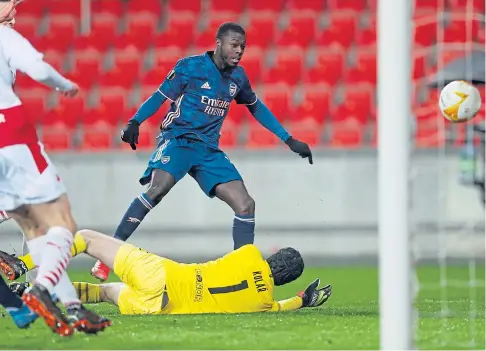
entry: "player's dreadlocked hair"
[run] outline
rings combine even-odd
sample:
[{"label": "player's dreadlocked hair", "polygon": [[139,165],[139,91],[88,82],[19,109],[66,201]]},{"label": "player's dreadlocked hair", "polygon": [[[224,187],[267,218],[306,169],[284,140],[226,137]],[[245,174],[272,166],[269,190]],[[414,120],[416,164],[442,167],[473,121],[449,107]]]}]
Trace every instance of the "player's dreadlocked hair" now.
[{"label": "player's dreadlocked hair", "polygon": [[244,28],[238,24],[233,22],[226,22],[222,24],[221,24],[218,29],[216,35],[216,39],[220,39],[230,31],[231,31],[242,34],[242,35],[246,35]]},{"label": "player's dreadlocked hair", "polygon": [[291,247],[281,249],[276,253],[269,257],[267,260],[268,263],[273,276],[275,286],[279,286],[293,281],[300,277],[304,269],[304,263],[302,258],[299,252]]}]

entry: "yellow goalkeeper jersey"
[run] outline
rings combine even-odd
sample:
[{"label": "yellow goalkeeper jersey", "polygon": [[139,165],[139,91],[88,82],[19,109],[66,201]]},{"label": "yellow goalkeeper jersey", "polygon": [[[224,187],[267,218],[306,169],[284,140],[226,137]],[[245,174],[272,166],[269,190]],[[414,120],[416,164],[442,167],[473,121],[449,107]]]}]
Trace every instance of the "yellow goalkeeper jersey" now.
[{"label": "yellow goalkeeper jersey", "polygon": [[201,264],[182,264],[163,258],[166,275],[166,288],[169,300],[168,305],[160,312],[166,314],[226,313],[258,312],[272,310],[279,310],[279,305],[273,298],[274,284],[268,263],[263,259],[261,253],[255,245],[246,245],[216,260]]}]

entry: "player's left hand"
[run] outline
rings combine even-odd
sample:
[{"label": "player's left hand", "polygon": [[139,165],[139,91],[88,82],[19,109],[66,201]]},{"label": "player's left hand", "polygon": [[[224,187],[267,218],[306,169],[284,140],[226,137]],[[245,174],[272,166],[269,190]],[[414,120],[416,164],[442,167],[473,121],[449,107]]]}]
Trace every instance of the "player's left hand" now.
[{"label": "player's left hand", "polygon": [[313,164],[312,154],[308,144],[302,142],[297,140],[292,137],[290,137],[285,142],[293,152],[297,153],[303,158],[308,158],[310,164]]},{"label": "player's left hand", "polygon": [[317,307],[321,305],[327,301],[331,295],[332,291],[332,286],[329,284],[322,288],[318,289],[320,283],[320,279],[318,278],[308,286],[305,291],[299,293],[298,296],[302,297],[303,303],[303,307]]},{"label": "player's left hand", "polygon": [[122,141],[123,141],[130,144],[132,150],[136,150],[136,144],[138,144],[139,130],[139,122],[135,120],[130,120],[125,127],[121,132],[121,137]]}]

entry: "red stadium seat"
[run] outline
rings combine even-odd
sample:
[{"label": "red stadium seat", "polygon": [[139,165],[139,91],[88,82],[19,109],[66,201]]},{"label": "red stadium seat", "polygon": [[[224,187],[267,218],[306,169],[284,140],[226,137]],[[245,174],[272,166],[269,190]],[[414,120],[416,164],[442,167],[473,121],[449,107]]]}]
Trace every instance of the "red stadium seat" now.
[{"label": "red stadium seat", "polygon": [[219,146],[224,149],[228,149],[236,147],[238,143],[238,125],[237,125],[230,120],[225,120],[223,123],[220,137],[219,142]]},{"label": "red stadium seat", "polygon": [[92,19],[91,30],[89,35],[78,36],[74,43],[75,49],[82,50],[89,48],[94,48],[101,51],[105,51],[112,43],[116,42],[118,31],[119,19],[111,14],[102,13],[104,14],[94,14]]},{"label": "red stadium seat", "polygon": [[74,39],[78,34],[78,18],[70,15],[51,15],[49,18],[49,28],[46,34],[46,40],[48,40],[51,48],[60,50],[65,51],[66,47],[72,43]]},{"label": "red stadium seat", "polygon": [[250,123],[249,128],[248,137],[244,146],[249,149],[256,149],[273,148],[279,146],[280,142],[278,138],[273,134],[258,123]]},{"label": "red stadium seat", "polygon": [[17,72],[15,82],[14,84],[15,88],[19,89],[24,89],[37,88],[39,87],[39,83],[34,80],[27,75],[21,72]]},{"label": "red stadium seat", "polygon": [[46,2],[42,1],[33,1],[29,3],[29,6],[19,6],[19,18],[20,20],[20,16],[32,16],[38,19],[42,19],[41,18],[45,13],[48,9],[48,5]]},{"label": "red stadium seat", "polygon": [[86,113],[83,117],[83,123],[88,125],[95,124],[100,121],[113,126],[117,124],[121,120],[126,109],[127,99],[128,94],[126,90],[120,87],[113,87],[111,88],[101,89],[99,93],[99,103],[94,109]]},{"label": "red stadium seat", "polygon": [[191,12],[180,12],[176,13],[172,13],[168,20],[165,30],[157,34],[154,41],[156,49],[157,48],[175,46],[184,49],[191,45],[193,42],[197,18],[195,14]]},{"label": "red stadium seat", "polygon": [[109,14],[117,17],[121,17],[123,13],[123,7],[124,3],[120,1],[116,0],[96,0],[92,1],[92,7],[91,7],[94,15],[103,14]]},{"label": "red stadium seat", "polygon": [[323,11],[325,6],[324,5],[325,1],[321,0],[288,0],[287,5],[288,5],[290,10],[292,11],[297,10],[312,10],[316,12],[321,12]]},{"label": "red stadium seat", "polygon": [[414,11],[417,13],[437,13],[437,11],[439,11],[440,0],[415,0],[415,6]]},{"label": "red stadium seat", "polygon": [[18,90],[17,92],[23,104],[27,118],[33,123],[39,123],[43,118],[48,105],[47,100],[50,91],[41,87],[36,87],[36,88],[24,90]]},{"label": "red stadium seat", "polygon": [[476,41],[478,43],[484,44],[486,43],[485,36],[485,28],[483,27],[479,29],[477,34]]},{"label": "red stadium seat", "polygon": [[116,136],[119,136],[118,130],[113,128],[110,124],[107,124],[103,122],[99,122],[89,127],[82,130],[81,137],[82,137],[80,146],[80,150],[85,151],[104,151],[110,149],[114,146],[114,140]]},{"label": "red stadium seat", "polygon": [[323,130],[322,125],[319,125],[315,120],[311,119],[305,119],[291,125],[289,131],[293,138],[306,143],[311,147],[315,147],[320,144]]},{"label": "red stadium seat", "polygon": [[370,18],[370,21],[367,26],[358,31],[356,41],[358,46],[366,46],[375,45],[377,32],[376,31],[376,17],[374,16]]},{"label": "red stadium seat", "polygon": [[266,73],[264,79],[265,83],[286,83],[292,85],[296,84],[302,79],[304,64],[304,51],[298,47],[282,47],[277,49],[276,56],[276,62]]},{"label": "red stadium seat", "polygon": [[485,11],[485,2],[482,0],[449,0],[448,2],[449,8],[453,8],[455,13],[466,12],[470,11],[475,13],[484,15]]},{"label": "red stadium seat", "polygon": [[154,63],[154,67],[152,67],[150,71],[147,71],[144,75],[142,79],[142,84],[155,85],[160,85],[170,71],[173,69],[177,62],[182,56],[182,51],[178,48],[171,47],[173,48],[162,49],[155,52]]},{"label": "red stadium seat", "polygon": [[418,15],[420,16],[416,16],[413,22],[414,34],[414,43],[419,46],[428,47],[437,41],[437,21],[435,16],[422,16]]},{"label": "red stadium seat", "polygon": [[444,131],[440,129],[436,121],[434,121],[427,123],[418,123],[415,136],[415,146],[419,148],[432,148],[441,147],[445,145],[445,138]]},{"label": "red stadium seat", "polygon": [[264,56],[264,51],[258,48],[253,48],[250,46],[245,52],[240,64],[244,69],[249,79],[252,86],[256,86],[260,82],[262,73],[262,59]]},{"label": "red stadium seat", "polygon": [[239,125],[245,121],[249,120],[250,116],[247,106],[242,104],[237,104],[236,102],[232,104],[231,105],[231,106],[228,114],[226,118],[224,124],[227,120],[228,121],[236,125]]},{"label": "red stadium seat", "polygon": [[468,42],[474,40],[480,27],[479,26],[479,21],[475,20],[469,21],[461,17],[460,19],[454,19],[449,25],[444,28],[444,32],[443,41],[450,43],[461,43]]},{"label": "red stadium seat", "polygon": [[159,18],[162,13],[162,8],[160,0],[145,0],[141,1],[137,0],[133,1],[127,1],[127,10],[128,14],[141,13],[152,14]]},{"label": "red stadium seat", "polygon": [[342,104],[332,111],[332,117],[333,121],[341,121],[353,119],[358,122],[364,124],[370,120],[370,116],[375,108],[374,88],[369,85],[360,85],[358,86],[347,86],[347,88],[343,95],[343,99]]},{"label": "red stadium seat", "polygon": [[75,82],[84,88],[90,88],[99,77],[100,73],[101,64],[100,62],[102,57],[101,53],[94,49],[87,49],[89,50],[75,51],[74,56],[73,68],[70,75]]},{"label": "red stadium seat", "polygon": [[351,10],[355,11],[360,12],[366,9],[367,5],[367,3],[366,5],[367,0],[328,0],[328,8],[330,11],[341,10]]},{"label": "red stadium seat", "polygon": [[288,26],[282,31],[280,31],[277,42],[277,44],[283,46],[296,45],[305,48],[311,44],[316,36],[317,26],[317,17],[315,11],[298,11],[300,12],[291,13]]},{"label": "red stadium seat", "polygon": [[25,37],[30,40],[34,40],[38,35],[38,30],[40,23],[37,17],[30,15],[21,14],[23,15],[16,16],[16,20],[15,29],[21,34]]},{"label": "red stadium seat", "polygon": [[50,153],[58,151],[65,151],[72,148],[73,140],[75,131],[66,125],[62,123],[58,123],[55,125],[47,126],[41,128],[39,135],[40,139],[45,147],[46,152]]},{"label": "red stadium seat", "polygon": [[325,48],[319,48],[316,53],[316,62],[314,66],[307,67],[304,77],[304,81],[307,83],[325,83],[331,85],[335,85],[342,77],[345,65],[345,52],[339,47],[334,47],[329,49]]},{"label": "red stadium seat", "polygon": [[108,71],[103,74],[100,80],[100,83],[105,86],[119,86],[127,88],[131,88],[140,75],[142,70],[142,63],[140,58],[140,54],[136,49],[128,48],[130,49],[115,51],[113,67]]},{"label": "red stadium seat", "polygon": [[320,33],[317,39],[317,44],[321,46],[326,46],[328,47],[334,44],[339,45],[347,49],[355,39],[357,32],[357,24],[358,18],[355,12],[344,11],[346,12],[331,12],[329,15],[329,26],[321,33]]},{"label": "red stadium seat", "polygon": [[230,1],[224,0],[210,0],[210,11],[212,12],[216,12],[225,11],[239,13],[243,12],[245,6],[246,0],[234,0]]},{"label": "red stadium seat", "polygon": [[192,12],[196,14],[200,13],[201,11],[202,0],[186,0],[182,1],[178,0],[169,0],[168,3],[168,7],[170,12],[175,11],[188,11]]},{"label": "red stadium seat", "polygon": [[320,83],[322,84],[308,85],[304,87],[302,102],[301,101],[291,115],[290,122],[297,122],[303,120],[312,120],[319,124],[323,124],[330,111],[330,107],[332,103],[332,90],[328,85]]},{"label": "red stadium seat", "polygon": [[339,123],[333,123],[331,135],[330,146],[334,148],[357,148],[362,147],[364,130],[362,125],[354,120],[349,120]]},{"label": "red stadium seat", "polygon": [[81,1],[77,1],[55,0],[44,0],[48,5],[49,11],[51,16],[54,15],[68,15],[73,16],[76,18],[80,18],[81,12]]},{"label": "red stadium seat", "polygon": [[150,13],[140,13],[142,14],[128,15],[126,19],[127,30],[117,39],[116,43],[117,43],[116,47],[121,48],[127,45],[127,43],[142,51],[146,50],[152,42],[157,29],[158,21],[156,16]]},{"label": "red stadium seat", "polygon": [[[290,113],[292,102],[293,95],[292,90],[290,86],[286,84],[281,83],[279,84],[271,84],[263,86],[262,92],[259,96],[264,104],[274,113],[276,118],[282,122],[286,120]],[[254,121],[253,119],[250,121]]]},{"label": "red stadium seat", "polygon": [[81,120],[85,114],[85,101],[88,97],[82,92],[76,96],[72,98],[63,97],[62,95],[59,96],[57,105],[51,110],[47,112],[43,120],[43,125],[54,125],[60,122],[64,123],[70,128],[75,128],[76,126]]},{"label": "red stadium seat", "polygon": [[356,65],[347,67],[344,78],[346,83],[350,84],[363,83],[376,84],[377,78],[377,62],[376,47],[372,46],[374,47],[369,48],[365,48],[357,53],[356,60]]},{"label": "red stadium seat", "polygon": [[277,13],[280,13],[284,8],[285,4],[285,0],[268,0],[264,1],[258,0],[248,0],[247,3],[248,9],[253,10],[268,10],[273,11]]},{"label": "red stadium seat", "polygon": [[276,28],[275,13],[266,11],[254,11],[249,13],[249,22],[245,29],[247,37],[247,42],[249,47],[258,46],[256,47],[266,48],[274,43],[275,37]]},{"label": "red stadium seat", "polygon": [[413,78],[414,80],[424,78],[426,74],[427,64],[427,56],[423,53],[418,54],[420,55],[415,55],[413,65]]}]

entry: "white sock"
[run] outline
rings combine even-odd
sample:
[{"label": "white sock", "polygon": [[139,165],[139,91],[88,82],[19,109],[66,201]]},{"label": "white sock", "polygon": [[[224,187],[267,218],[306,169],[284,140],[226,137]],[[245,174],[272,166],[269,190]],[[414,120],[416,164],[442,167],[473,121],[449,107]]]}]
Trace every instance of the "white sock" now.
[{"label": "white sock", "polygon": [[75,305],[80,305],[81,303],[77,295],[75,288],[70,279],[66,271],[62,275],[57,285],[55,286],[54,291],[57,296],[64,306],[68,307]]},{"label": "white sock", "polygon": [[71,249],[74,239],[73,234],[65,228],[61,227],[51,227],[45,235],[29,241],[28,246],[34,262],[38,267],[38,273],[35,281],[46,288],[52,294],[54,291],[63,304],[67,304],[80,303],[75,290],[66,272],[67,267],[71,258]]}]

